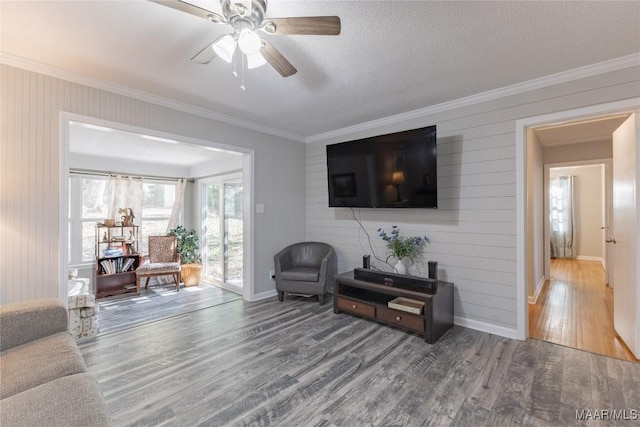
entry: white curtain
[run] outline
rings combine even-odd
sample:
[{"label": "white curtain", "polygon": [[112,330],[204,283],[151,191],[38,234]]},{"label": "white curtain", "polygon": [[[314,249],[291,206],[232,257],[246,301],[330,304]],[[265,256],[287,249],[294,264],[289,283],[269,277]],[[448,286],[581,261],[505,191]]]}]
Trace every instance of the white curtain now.
[{"label": "white curtain", "polygon": [[120,175],[110,176],[109,185],[109,208],[110,217],[118,221],[122,220],[123,213],[118,212],[119,209],[130,208],[135,216],[134,221],[134,225],[141,225],[141,215],[143,200],[143,180],[139,177],[124,177]]},{"label": "white curtain", "polygon": [[178,223],[183,204],[187,180],[182,178],[179,178],[176,187],[176,195],[174,203],[167,227],[167,233],[178,225]]},{"label": "white curtain", "polygon": [[551,258],[575,258],[575,253],[576,239],[574,223],[574,199],[573,195],[574,187],[574,176],[561,176],[551,178],[550,189],[550,198]]}]

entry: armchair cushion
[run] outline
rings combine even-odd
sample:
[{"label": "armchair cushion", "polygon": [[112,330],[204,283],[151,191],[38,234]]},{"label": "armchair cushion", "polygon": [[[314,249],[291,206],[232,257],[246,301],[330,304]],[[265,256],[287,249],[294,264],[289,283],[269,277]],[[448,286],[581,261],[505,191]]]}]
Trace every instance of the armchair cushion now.
[{"label": "armchair cushion", "polygon": [[136,274],[151,274],[158,275],[175,273],[181,271],[180,263],[176,262],[152,262],[141,265],[136,270]]},{"label": "armchair cushion", "polygon": [[287,270],[281,272],[280,277],[283,280],[296,281],[313,282],[317,282],[319,277],[319,268],[305,267],[294,267]]}]

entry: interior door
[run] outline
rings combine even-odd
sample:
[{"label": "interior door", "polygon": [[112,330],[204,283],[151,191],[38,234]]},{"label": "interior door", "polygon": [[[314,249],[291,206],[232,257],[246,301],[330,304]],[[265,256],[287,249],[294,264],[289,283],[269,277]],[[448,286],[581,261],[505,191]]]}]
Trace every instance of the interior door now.
[{"label": "interior door", "polygon": [[637,246],[636,186],[637,182],[636,173],[638,135],[636,114],[632,114],[613,134],[613,226],[607,241],[613,256],[614,310],[614,326],[617,333],[636,357],[640,357],[640,343],[638,339],[638,319],[639,321],[637,270],[638,257]]},{"label": "interior door", "polygon": [[[606,162],[604,166],[605,168],[604,195],[605,193],[604,208],[604,223],[602,229],[602,241],[604,242],[613,234],[612,229],[613,214],[612,201],[612,166],[611,162]],[[612,288],[614,287],[613,274],[613,255],[611,249],[612,245],[604,243],[604,247],[605,267],[604,265],[605,283],[607,284]]]}]

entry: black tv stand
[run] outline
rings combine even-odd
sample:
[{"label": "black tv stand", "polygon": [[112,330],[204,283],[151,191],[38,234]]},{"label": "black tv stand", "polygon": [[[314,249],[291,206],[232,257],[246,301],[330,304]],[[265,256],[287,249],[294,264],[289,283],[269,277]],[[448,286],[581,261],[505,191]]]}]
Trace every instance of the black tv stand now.
[{"label": "black tv stand", "polygon": [[[414,332],[424,336],[426,343],[434,344],[453,324],[453,283],[438,281],[435,289],[418,289],[414,286],[395,283],[374,282],[361,280],[354,277],[354,271],[336,275],[334,285],[334,313],[348,313]],[[402,297],[425,302],[424,309],[421,314],[415,314],[387,307],[388,302],[398,297]]]}]

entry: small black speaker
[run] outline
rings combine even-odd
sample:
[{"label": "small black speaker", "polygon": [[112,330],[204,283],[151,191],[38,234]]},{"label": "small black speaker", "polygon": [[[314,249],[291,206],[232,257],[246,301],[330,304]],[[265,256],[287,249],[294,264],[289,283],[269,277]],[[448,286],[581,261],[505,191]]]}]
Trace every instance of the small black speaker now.
[{"label": "small black speaker", "polygon": [[438,262],[434,261],[429,261],[428,264],[428,278],[435,279],[433,280],[438,280]]},{"label": "small black speaker", "polygon": [[362,267],[365,269],[369,269],[370,267],[370,255],[364,255],[363,258],[363,263]]}]

